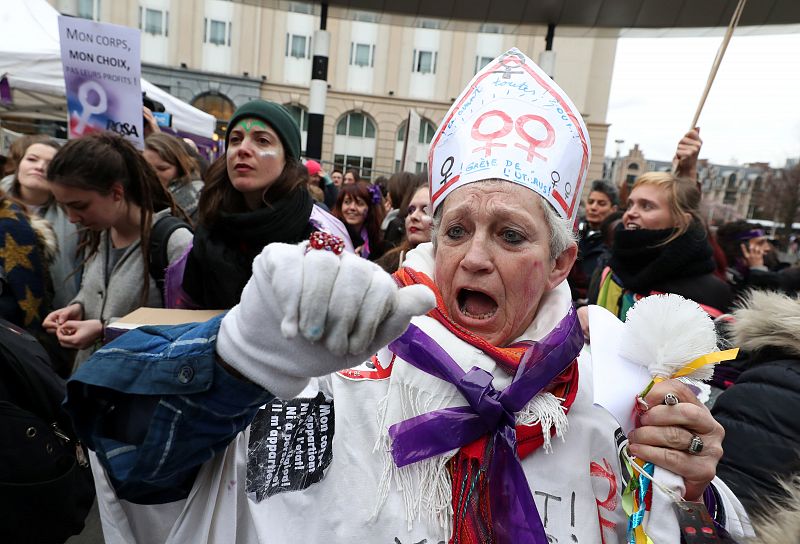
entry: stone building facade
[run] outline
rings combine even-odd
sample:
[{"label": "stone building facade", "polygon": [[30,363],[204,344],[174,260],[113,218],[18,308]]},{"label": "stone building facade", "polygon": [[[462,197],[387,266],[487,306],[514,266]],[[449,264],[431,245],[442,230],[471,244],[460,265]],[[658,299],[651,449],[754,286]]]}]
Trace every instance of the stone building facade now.
[{"label": "stone building facade", "polygon": [[[467,82],[482,66],[511,47],[517,47],[535,60],[545,48],[546,26],[453,23],[445,20],[392,17],[350,9],[343,17],[329,18],[326,25],[331,37],[323,144],[323,163],[343,162],[359,166],[367,176],[394,172],[402,147],[402,130],[411,108],[420,116],[420,135],[411,170],[423,169],[427,160],[427,146],[435,128]],[[63,13],[142,29],[143,76],[182,99],[218,117],[219,136],[224,135],[224,120],[235,107],[258,96],[288,105],[302,126],[306,124],[314,33],[320,23],[318,5],[292,1],[268,4],[278,8],[221,0],[47,0]],[[556,53],[555,78],[585,117],[593,148],[589,179],[601,176],[607,129],[606,117],[616,45],[616,37],[592,37],[578,31],[558,32],[553,46]]]}]

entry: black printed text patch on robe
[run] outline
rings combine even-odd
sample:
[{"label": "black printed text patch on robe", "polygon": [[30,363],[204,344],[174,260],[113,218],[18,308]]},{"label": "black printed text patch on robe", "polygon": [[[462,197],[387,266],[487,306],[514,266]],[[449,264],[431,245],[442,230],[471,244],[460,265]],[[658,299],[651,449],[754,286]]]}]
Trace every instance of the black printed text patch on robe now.
[{"label": "black printed text patch on robe", "polygon": [[334,432],[334,410],[333,401],[327,401],[320,392],[316,397],[293,399],[289,401],[276,400],[259,411],[251,425],[249,441],[246,490],[249,498],[257,502],[281,492],[301,490],[321,480],[332,459],[332,444]]}]

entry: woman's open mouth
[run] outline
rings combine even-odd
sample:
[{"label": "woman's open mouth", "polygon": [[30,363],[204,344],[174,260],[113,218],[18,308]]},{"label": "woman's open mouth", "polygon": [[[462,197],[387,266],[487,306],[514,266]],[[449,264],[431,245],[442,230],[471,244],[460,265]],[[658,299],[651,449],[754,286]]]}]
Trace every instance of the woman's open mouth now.
[{"label": "woman's open mouth", "polygon": [[497,313],[498,306],[495,300],[490,296],[482,292],[463,288],[458,291],[457,299],[459,310],[463,315],[471,319],[482,320],[489,319]]}]

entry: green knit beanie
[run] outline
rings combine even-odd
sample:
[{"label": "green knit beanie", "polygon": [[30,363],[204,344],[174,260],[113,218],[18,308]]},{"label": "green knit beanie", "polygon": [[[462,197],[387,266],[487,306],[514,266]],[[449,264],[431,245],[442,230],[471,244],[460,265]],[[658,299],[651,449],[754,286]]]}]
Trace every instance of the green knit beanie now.
[{"label": "green knit beanie", "polygon": [[298,125],[285,107],[276,103],[257,99],[248,102],[236,109],[228,124],[225,140],[227,149],[230,132],[240,120],[247,118],[255,118],[264,121],[278,134],[284,147],[286,155],[299,160],[301,151],[301,133]]}]

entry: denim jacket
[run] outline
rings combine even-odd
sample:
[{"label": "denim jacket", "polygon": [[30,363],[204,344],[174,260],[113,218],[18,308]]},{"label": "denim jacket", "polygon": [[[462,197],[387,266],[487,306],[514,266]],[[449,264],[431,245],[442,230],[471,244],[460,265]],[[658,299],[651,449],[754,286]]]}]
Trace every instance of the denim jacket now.
[{"label": "denim jacket", "polygon": [[79,438],[96,453],[119,497],[135,503],[151,504],[175,501],[187,496],[199,467],[225,448],[236,435],[250,424],[259,407],[272,400],[273,395],[253,383],[235,377],[217,363],[215,350],[216,340],[222,315],[206,322],[174,326],[143,327],[130,331],[98,351],[69,379],[64,407],[72,418]]}]

